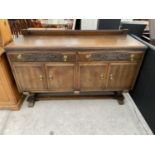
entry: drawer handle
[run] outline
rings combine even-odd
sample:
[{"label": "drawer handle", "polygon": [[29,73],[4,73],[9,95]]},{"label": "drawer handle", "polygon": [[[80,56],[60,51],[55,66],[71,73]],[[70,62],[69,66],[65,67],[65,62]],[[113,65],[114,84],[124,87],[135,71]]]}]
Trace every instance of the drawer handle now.
[{"label": "drawer handle", "polygon": [[67,61],[68,56],[66,55],[64,55],[64,61]]},{"label": "drawer handle", "polygon": [[89,54],[85,56],[87,57],[85,58],[90,59],[91,58],[91,54]]},{"label": "drawer handle", "polygon": [[22,55],[20,53],[17,57],[17,59],[21,59],[22,57]]},{"label": "drawer handle", "polygon": [[130,55],[130,60],[133,61],[134,61],[134,59],[135,55],[133,54]]},{"label": "drawer handle", "polygon": [[42,82],[43,79],[43,76],[41,75],[40,74],[39,78]]},{"label": "drawer handle", "polygon": [[113,74],[110,74],[110,80],[113,80]]},{"label": "drawer handle", "polygon": [[49,75],[49,80],[53,80],[53,76],[51,75]]},{"label": "drawer handle", "polygon": [[105,79],[104,74],[101,74],[100,77],[100,79],[104,80]]}]

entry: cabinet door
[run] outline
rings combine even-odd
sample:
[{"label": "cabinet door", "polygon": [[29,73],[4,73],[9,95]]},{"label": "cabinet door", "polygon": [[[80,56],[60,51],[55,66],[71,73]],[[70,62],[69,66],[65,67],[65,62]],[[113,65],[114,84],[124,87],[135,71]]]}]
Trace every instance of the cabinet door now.
[{"label": "cabinet door", "polygon": [[111,90],[130,90],[137,74],[137,70],[138,64],[136,63],[111,63],[109,69],[108,79],[108,83],[107,88]]},{"label": "cabinet door", "polygon": [[[2,78],[3,75],[2,75],[1,64],[0,64],[0,105],[6,104],[6,102],[9,102],[9,96],[8,96],[8,93],[6,92],[6,89],[5,89],[5,84]],[[0,62],[1,63],[1,62]]]},{"label": "cabinet door", "polygon": [[31,92],[36,91],[40,91],[45,89],[46,87],[46,80],[44,72],[43,67],[41,64],[37,63],[17,63],[13,65],[13,66],[15,73],[15,77],[17,82],[19,86],[22,91],[29,91]]},{"label": "cabinet door", "polygon": [[3,84],[2,80],[0,78],[0,105],[5,104],[5,102],[9,102],[9,97],[7,93]]},{"label": "cabinet door", "polygon": [[50,64],[46,64],[46,71],[48,84],[48,88],[49,90],[58,92],[65,91],[72,91],[74,90],[74,86],[75,82],[74,83],[75,73],[75,65],[70,63],[48,63]]},{"label": "cabinet door", "polygon": [[81,92],[82,90],[85,91],[96,91],[105,89],[106,85],[106,81],[108,65],[104,63],[100,63],[102,62],[98,63],[80,63],[79,66],[79,85]]}]

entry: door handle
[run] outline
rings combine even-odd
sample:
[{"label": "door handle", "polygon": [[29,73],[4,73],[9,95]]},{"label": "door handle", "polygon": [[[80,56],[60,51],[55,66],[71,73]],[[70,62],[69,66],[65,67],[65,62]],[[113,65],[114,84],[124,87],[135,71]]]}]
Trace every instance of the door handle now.
[{"label": "door handle", "polygon": [[105,78],[104,74],[100,74],[100,79],[104,80]]},{"label": "door handle", "polygon": [[53,76],[51,75],[49,75],[49,80],[53,80]]},{"label": "door handle", "polygon": [[39,78],[42,82],[43,79],[43,76],[41,75],[40,74]]},{"label": "door handle", "polygon": [[134,53],[133,55],[132,53],[130,56],[130,61],[133,62],[135,57]]},{"label": "door handle", "polygon": [[17,59],[20,59],[18,60],[22,59],[22,55],[20,53],[18,56],[17,54]]},{"label": "door handle", "polygon": [[113,74],[110,74],[110,80],[113,80]]},{"label": "door handle", "polygon": [[91,54],[87,54],[86,57],[88,59],[92,58],[91,57]]},{"label": "door handle", "polygon": [[68,56],[66,55],[64,55],[63,59],[64,57],[64,61],[67,61]]}]

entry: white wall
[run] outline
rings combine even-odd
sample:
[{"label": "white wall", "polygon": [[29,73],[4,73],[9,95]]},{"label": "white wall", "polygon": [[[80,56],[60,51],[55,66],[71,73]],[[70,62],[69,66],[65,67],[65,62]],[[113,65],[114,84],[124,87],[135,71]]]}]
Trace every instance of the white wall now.
[{"label": "white wall", "polygon": [[82,19],[81,22],[81,29],[84,30],[96,30],[97,28],[97,21],[99,20],[95,19]]}]

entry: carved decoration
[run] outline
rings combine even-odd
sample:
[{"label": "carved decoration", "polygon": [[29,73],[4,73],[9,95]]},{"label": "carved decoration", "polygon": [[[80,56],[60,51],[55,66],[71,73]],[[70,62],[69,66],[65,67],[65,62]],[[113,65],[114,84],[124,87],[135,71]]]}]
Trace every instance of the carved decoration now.
[{"label": "carved decoration", "polygon": [[[32,62],[44,62],[51,61],[55,62],[60,61],[64,61],[64,55],[62,54],[58,54],[54,53],[56,54],[50,53],[48,53],[44,54],[22,54],[19,59],[17,54],[15,55],[10,55],[10,59],[13,61],[20,61],[27,62],[25,61]],[[73,59],[75,62],[75,58],[73,56],[69,56],[69,58]]]},{"label": "carved decoration", "polygon": [[90,58],[90,60],[95,61],[103,61],[101,60],[110,61],[117,61],[118,59],[118,61],[122,60],[122,61],[126,60],[130,60],[130,54],[126,53],[103,53],[105,54],[101,53],[102,54],[98,53],[93,53]]}]

